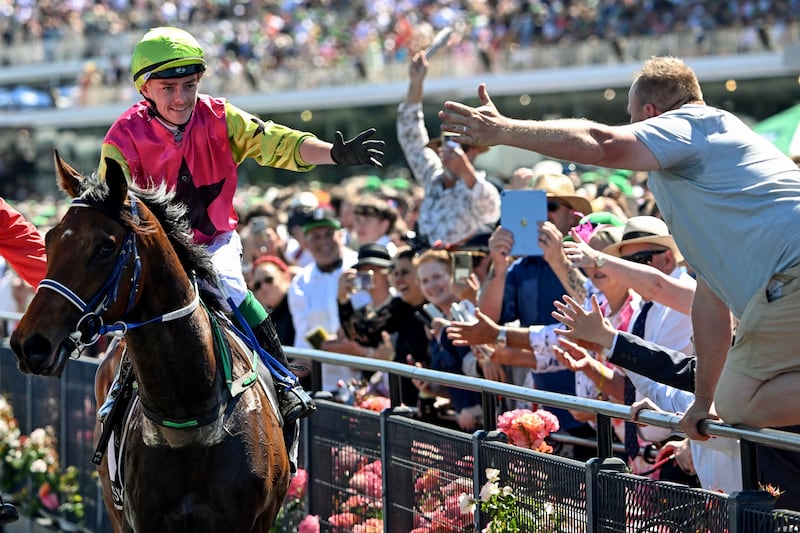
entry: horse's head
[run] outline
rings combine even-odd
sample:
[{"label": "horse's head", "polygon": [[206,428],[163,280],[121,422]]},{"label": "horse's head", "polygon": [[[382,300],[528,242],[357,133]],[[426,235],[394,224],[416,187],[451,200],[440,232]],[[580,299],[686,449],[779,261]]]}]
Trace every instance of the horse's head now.
[{"label": "horse's head", "polygon": [[[18,357],[20,371],[43,375],[60,375],[71,353],[79,343],[90,343],[86,336],[97,335],[98,319],[115,320],[125,312],[132,275],[133,261],[125,256],[123,265],[119,260],[130,245],[130,230],[125,221],[130,219],[131,208],[126,178],[120,166],[108,159],[104,184],[86,185],[89,181],[55,154],[55,161],[59,187],[73,198],[73,203],[61,220],[46,236],[47,276],[39,286],[36,294],[11,338],[11,346]],[[86,309],[79,308],[86,301]],[[110,278],[114,287],[108,287]]]}]

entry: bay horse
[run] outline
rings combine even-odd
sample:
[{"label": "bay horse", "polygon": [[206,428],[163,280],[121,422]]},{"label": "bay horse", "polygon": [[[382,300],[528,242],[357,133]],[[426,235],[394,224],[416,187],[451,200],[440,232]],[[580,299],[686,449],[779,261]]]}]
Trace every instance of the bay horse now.
[{"label": "bay horse", "polygon": [[[75,347],[86,346],[105,333],[121,334],[139,394],[128,417],[124,453],[118,466],[124,482],[122,510],[113,506],[106,453],[99,467],[105,501],[115,532],[267,533],[288,491],[290,464],[277,413],[255,374],[255,357],[221,321],[224,317],[199,300],[198,280],[214,285],[216,277],[207,251],[192,243],[184,205],[172,203],[172,195],[163,187],[145,191],[128,184],[120,165],[109,158],[105,177],[82,176],[55,153],[58,186],[74,199],[61,221],[46,234],[47,274],[10,340],[22,372],[59,377]],[[107,355],[98,369],[95,388],[98,406],[103,403],[120,357]]]}]

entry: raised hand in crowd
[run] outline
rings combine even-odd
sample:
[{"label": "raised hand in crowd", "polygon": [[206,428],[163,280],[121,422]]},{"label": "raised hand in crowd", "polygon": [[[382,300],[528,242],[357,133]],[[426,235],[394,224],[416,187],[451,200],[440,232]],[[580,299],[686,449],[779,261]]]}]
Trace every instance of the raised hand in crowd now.
[{"label": "raised hand in crowd", "polygon": [[591,296],[592,310],[586,310],[575,300],[569,296],[565,295],[562,301],[555,301],[554,304],[557,310],[550,313],[553,317],[566,327],[555,330],[557,334],[577,342],[590,343],[602,348],[611,348],[616,330],[602,314],[596,295]]},{"label": "raised hand in crowd", "polygon": [[481,105],[475,108],[456,102],[449,101],[445,103],[446,111],[439,111],[439,117],[442,121],[442,130],[458,134],[457,142],[479,146],[492,146],[498,144],[506,144],[514,146],[512,139],[506,139],[503,133],[510,130],[509,125],[511,120],[499,113],[499,112],[489,96],[485,83],[481,83],[478,88],[478,97]]},{"label": "raised hand in crowd", "polygon": [[475,316],[477,321],[473,323],[457,322],[453,322],[447,330],[448,337],[452,340],[455,346],[461,346],[491,344],[495,343],[501,327],[489,317],[483,313],[480,309],[475,309]]},{"label": "raised hand in crowd", "polygon": [[473,271],[468,277],[459,279],[454,279],[452,283],[452,289],[459,301],[467,300],[477,305],[477,299],[480,288],[480,283],[475,273]]}]

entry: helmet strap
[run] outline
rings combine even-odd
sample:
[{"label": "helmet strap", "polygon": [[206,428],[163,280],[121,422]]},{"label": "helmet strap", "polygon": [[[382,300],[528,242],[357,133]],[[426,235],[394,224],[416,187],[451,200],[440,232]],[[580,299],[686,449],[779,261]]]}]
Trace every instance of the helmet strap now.
[{"label": "helmet strap", "polygon": [[163,123],[170,128],[176,128],[174,135],[176,142],[181,142],[188,121],[182,124],[177,124],[170,121],[160,114],[154,101],[146,96],[142,95],[144,99],[148,102],[148,115],[155,118]]}]

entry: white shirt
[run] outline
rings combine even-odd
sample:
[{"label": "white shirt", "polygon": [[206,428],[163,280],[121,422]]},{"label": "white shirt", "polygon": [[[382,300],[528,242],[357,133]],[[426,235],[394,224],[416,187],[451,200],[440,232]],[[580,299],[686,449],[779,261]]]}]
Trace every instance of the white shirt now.
[{"label": "white shirt", "polygon": [[[305,338],[307,333],[319,326],[323,327],[330,335],[335,335],[340,325],[337,302],[338,282],[343,270],[352,266],[357,260],[357,256],[352,250],[342,249],[342,266],[331,272],[321,272],[315,262],[307,266],[293,279],[288,292],[288,303],[296,333],[294,345],[299,348],[312,348]],[[339,380],[349,381],[359,377],[359,371],[342,366],[327,364],[322,364],[322,387],[324,391],[335,391]]]},{"label": "white shirt", "polygon": [[[692,338],[693,333],[692,324],[690,316],[658,303],[654,302],[646,317],[644,339],[662,346],[688,354],[694,353]],[[644,426],[639,428],[640,436],[648,441],[659,442],[669,437],[672,433],[671,429],[652,426]],[[671,277],[679,279],[690,277],[683,269],[678,268],[671,273]],[[635,311],[629,323],[628,332],[632,329],[639,315],[641,306],[644,302],[640,300],[640,307]],[[639,400],[647,396],[637,389],[636,399]],[[626,374],[633,380],[635,373],[625,370]]]},{"label": "white shirt", "polygon": [[[738,440],[724,437],[713,437],[706,441],[691,440],[690,444],[694,466],[703,488],[710,490],[721,490],[729,494],[733,491],[742,491],[742,477],[740,449]],[[630,373],[630,378],[637,390],[641,392],[650,399],[660,408],[669,412],[683,412],[687,410],[694,400],[694,395],[689,392],[677,389],[634,373]]]}]

